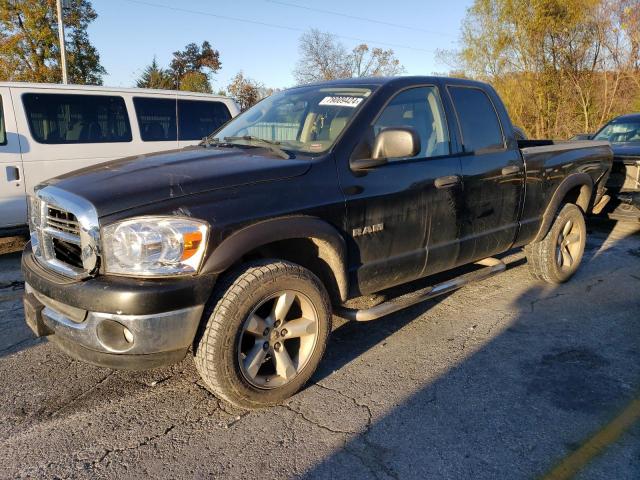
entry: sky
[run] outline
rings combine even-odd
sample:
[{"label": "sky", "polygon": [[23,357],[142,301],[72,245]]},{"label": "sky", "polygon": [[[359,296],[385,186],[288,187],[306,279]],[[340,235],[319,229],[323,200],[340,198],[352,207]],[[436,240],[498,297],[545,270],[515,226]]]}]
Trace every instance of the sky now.
[{"label": "sky", "polygon": [[268,87],[284,88],[295,84],[292,72],[298,58],[298,39],[304,31],[314,28],[337,35],[340,42],[350,49],[363,42],[373,47],[392,48],[408,74],[423,75],[448,72],[448,66],[438,61],[435,54],[437,49],[456,49],[461,22],[472,0],[349,0],[325,0],[321,2],[305,0],[209,0],[172,1],[168,0],[91,0],[98,17],[89,27],[89,37],[100,53],[101,62],[108,72],[104,79],[105,86],[126,87],[135,86],[135,81],[155,56],[161,66],[168,66],[173,52],[192,42],[200,44],[207,39],[220,53],[222,68],[212,79],[214,91],[224,89],[238,71]]}]

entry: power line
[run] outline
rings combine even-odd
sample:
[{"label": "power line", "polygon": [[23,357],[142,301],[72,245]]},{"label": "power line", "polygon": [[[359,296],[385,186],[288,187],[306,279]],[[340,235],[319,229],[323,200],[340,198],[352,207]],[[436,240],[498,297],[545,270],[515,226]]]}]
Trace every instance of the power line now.
[{"label": "power line", "polygon": [[[302,28],[288,26],[244,18],[230,16],[208,12],[159,4],[143,0],[121,0],[121,1],[174,11],[204,16],[208,16],[225,20],[233,21],[268,27],[281,29],[298,32],[305,32],[306,30]],[[418,51],[428,53],[433,53],[433,50],[425,49],[402,44],[398,44],[365,39],[361,38],[335,34],[331,34],[341,38],[361,42],[402,49]]]},{"label": "power line", "polygon": [[383,25],[421,32],[455,37],[456,36],[449,33],[430,30],[412,26],[399,24],[370,18],[347,14],[345,13],[306,6],[279,0],[265,0],[266,2],[295,8],[338,16],[350,19],[360,20],[361,21]]}]

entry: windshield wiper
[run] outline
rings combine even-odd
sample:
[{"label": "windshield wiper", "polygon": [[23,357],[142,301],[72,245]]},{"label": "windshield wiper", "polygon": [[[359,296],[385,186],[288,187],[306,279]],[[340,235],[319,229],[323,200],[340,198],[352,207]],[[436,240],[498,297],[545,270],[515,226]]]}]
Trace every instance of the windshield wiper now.
[{"label": "windshield wiper", "polygon": [[221,142],[217,139],[211,139],[214,141],[218,140],[217,144],[218,143],[228,143],[232,144],[240,140],[244,140],[248,142],[253,142],[263,144],[267,148],[275,153],[287,159],[293,158],[291,154],[282,148],[280,146],[280,142],[276,141],[273,141],[249,135],[245,135],[243,136],[230,136],[224,137],[224,142]]}]

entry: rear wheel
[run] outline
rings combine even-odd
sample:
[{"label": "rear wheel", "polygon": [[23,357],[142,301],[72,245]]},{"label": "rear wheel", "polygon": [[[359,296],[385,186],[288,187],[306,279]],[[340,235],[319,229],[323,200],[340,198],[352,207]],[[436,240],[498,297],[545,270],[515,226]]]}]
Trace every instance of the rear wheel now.
[{"label": "rear wheel", "polygon": [[323,355],[331,328],[331,308],[326,290],[318,278],[307,269],[289,262],[273,260],[247,264],[228,276],[225,284],[220,285],[205,311],[203,328],[195,346],[195,360],[196,366],[206,385],[213,393],[227,401],[243,408],[257,408],[279,403],[294,394],[306,383],[317,367]]},{"label": "rear wheel", "polygon": [[549,231],[542,241],[530,244],[524,248],[533,275],[538,279],[551,283],[561,283],[567,281],[577,271],[583,256],[586,243],[586,227],[583,213],[579,207],[573,204],[565,204],[558,213]]}]

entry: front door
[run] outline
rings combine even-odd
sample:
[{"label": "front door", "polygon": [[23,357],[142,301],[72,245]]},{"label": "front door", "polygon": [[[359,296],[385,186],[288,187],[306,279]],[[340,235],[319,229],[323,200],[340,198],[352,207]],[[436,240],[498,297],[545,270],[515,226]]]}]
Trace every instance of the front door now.
[{"label": "front door", "polygon": [[407,126],[414,128],[420,136],[420,151],[414,157],[389,159],[387,164],[362,172],[354,172],[346,168],[339,168],[340,182],[347,201],[346,231],[349,243],[350,273],[361,294],[371,293],[421,277],[427,270],[444,269],[457,254],[457,212],[461,197],[460,169],[459,158],[450,155],[450,143],[447,125],[438,89],[434,86],[422,86],[400,91],[382,109],[370,126],[369,137],[374,138],[384,128]]},{"label": "front door", "polygon": [[524,185],[524,164],[518,149],[508,145],[504,135],[502,126],[491,98],[480,88],[464,86],[448,86],[448,92],[457,113],[464,153],[460,156],[464,187],[464,202],[462,212],[460,238],[460,255],[456,264],[461,265],[505,251],[514,240],[518,229],[519,211]]},{"label": "front door", "polygon": [[0,229],[16,226],[25,225],[27,216],[27,204],[25,192],[19,135],[16,128],[16,124],[8,88],[0,86]]}]

